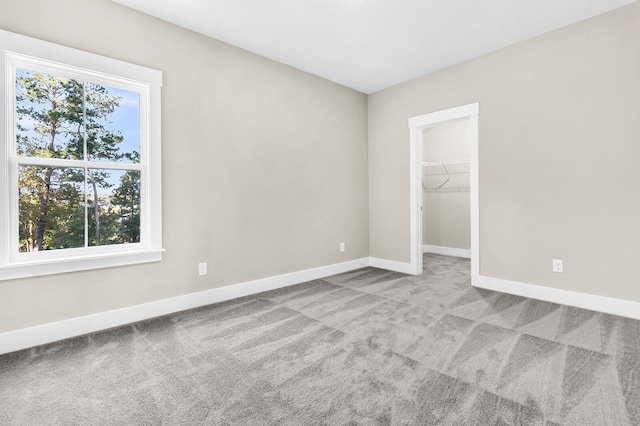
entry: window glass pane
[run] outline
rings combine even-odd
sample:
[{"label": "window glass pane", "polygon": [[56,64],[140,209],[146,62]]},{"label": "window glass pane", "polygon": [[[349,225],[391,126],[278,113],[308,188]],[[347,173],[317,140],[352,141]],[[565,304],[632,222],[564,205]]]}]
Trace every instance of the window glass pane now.
[{"label": "window glass pane", "polygon": [[84,247],[84,169],[29,166],[19,166],[19,252],[27,252],[79,247]]},{"label": "window glass pane", "polygon": [[88,201],[89,246],[132,243],[140,241],[140,171],[109,170],[103,169],[89,169],[87,177]]},{"label": "window glass pane", "polygon": [[83,159],[84,139],[83,110],[83,84],[79,81],[17,68],[15,85],[16,93],[16,146],[18,155],[25,156],[72,159]]},{"label": "window glass pane", "polygon": [[87,142],[88,159],[92,161],[103,161],[123,163],[139,163],[140,157],[140,98],[139,93],[90,83],[86,83],[86,90]]}]

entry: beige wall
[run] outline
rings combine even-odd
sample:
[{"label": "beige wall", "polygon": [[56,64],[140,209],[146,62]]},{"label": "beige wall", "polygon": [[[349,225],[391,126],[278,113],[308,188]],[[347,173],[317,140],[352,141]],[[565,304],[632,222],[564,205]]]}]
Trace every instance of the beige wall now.
[{"label": "beige wall", "polygon": [[[133,11],[108,0],[0,0],[0,28],[164,71],[162,117],[164,246],[167,250],[161,263],[0,282],[0,332],[36,325],[252,280],[360,258],[368,255],[368,224],[366,95]],[[209,276],[197,277],[197,262],[209,262]],[[339,242],[346,242],[347,252],[339,253]]]},{"label": "beige wall", "polygon": [[[640,298],[640,130],[640,2],[382,91],[369,96],[370,256],[409,263],[409,139],[406,118],[479,101],[480,257],[480,275],[636,301]],[[552,258],[564,259],[565,272],[561,274],[551,272]]]},{"label": "beige wall", "polygon": [[[470,196],[469,187],[470,183],[469,164],[453,164],[446,166],[450,173],[448,182],[444,169],[440,166],[423,169],[423,231],[422,244],[445,247],[464,249],[470,249]],[[470,132],[468,120],[462,120],[424,129],[422,133],[423,147],[423,162],[440,162],[447,161],[468,160],[470,152]],[[444,183],[443,187],[436,191],[432,190]]]}]

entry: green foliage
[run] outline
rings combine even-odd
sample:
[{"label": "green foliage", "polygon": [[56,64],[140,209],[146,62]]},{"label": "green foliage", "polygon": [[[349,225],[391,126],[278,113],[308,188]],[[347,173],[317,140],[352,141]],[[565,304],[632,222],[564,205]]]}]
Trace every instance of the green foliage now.
[{"label": "green foliage", "polygon": [[120,228],[117,234],[121,236],[121,242],[140,242],[140,174],[136,171],[127,171],[121,176],[119,187],[115,189],[111,200],[112,204],[119,207],[120,221]]},{"label": "green foliage", "polygon": [[[20,166],[19,171],[19,251],[34,251],[80,247],[97,245],[140,242],[140,176],[138,171],[125,171],[119,179],[119,185],[109,193],[114,184],[113,171],[101,169],[64,168],[60,167]],[[123,142],[122,133],[108,129],[108,124],[121,101],[121,97],[110,95],[107,87],[20,69],[16,79],[16,142],[18,156],[116,162],[124,157],[135,162],[139,161],[139,153],[120,153],[119,145]]]}]

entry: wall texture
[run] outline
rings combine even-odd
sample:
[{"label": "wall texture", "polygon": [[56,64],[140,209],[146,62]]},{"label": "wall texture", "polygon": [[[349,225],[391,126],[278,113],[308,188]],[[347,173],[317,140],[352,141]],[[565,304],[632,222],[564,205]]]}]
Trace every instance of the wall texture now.
[{"label": "wall texture", "polygon": [[[161,263],[0,282],[0,332],[71,318],[252,280],[332,264],[368,256],[368,227],[366,95],[139,13],[107,0],[0,0],[0,28],[26,35],[164,71],[162,117],[164,246],[167,250]],[[197,277],[197,263],[207,261],[210,273],[205,277]],[[338,249],[340,241],[346,242],[347,251],[341,254]]]},{"label": "wall texture", "polygon": [[[409,136],[406,118],[474,102],[480,102],[479,128],[480,268],[481,275],[640,302],[640,243],[640,119],[640,2],[616,10],[376,93],[369,96],[370,256],[405,262],[409,262]],[[551,263],[552,258],[564,259],[565,273],[552,273]]]},{"label": "wall texture", "polygon": [[[470,196],[469,187],[470,183],[469,164],[452,164],[447,166],[447,171],[451,173],[448,182],[443,167],[439,166],[423,169],[423,233],[422,244],[444,247],[464,249],[471,249],[470,232]],[[422,134],[423,142],[423,162],[437,162],[463,160],[468,160],[470,153],[470,132],[468,120],[462,120],[424,129]],[[444,183],[443,187],[436,191],[432,190]]]}]

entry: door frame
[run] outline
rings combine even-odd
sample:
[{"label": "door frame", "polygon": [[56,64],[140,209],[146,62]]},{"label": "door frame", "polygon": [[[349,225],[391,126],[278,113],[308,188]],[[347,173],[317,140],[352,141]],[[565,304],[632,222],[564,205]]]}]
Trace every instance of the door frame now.
[{"label": "door frame", "polygon": [[479,203],[478,132],[479,102],[469,104],[409,118],[408,123],[410,134],[410,245],[411,260],[410,267],[413,274],[418,275],[422,274],[423,270],[422,235],[422,207],[423,203],[422,180],[422,130],[451,122],[461,120],[469,120],[470,156],[470,217],[471,255],[471,272],[472,284],[479,279]]}]

